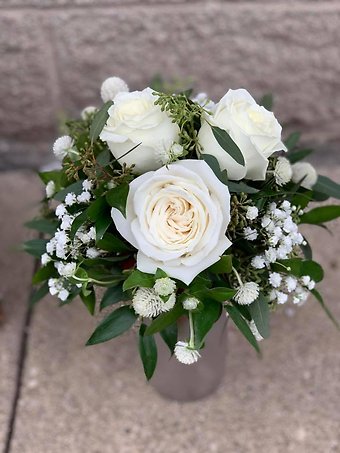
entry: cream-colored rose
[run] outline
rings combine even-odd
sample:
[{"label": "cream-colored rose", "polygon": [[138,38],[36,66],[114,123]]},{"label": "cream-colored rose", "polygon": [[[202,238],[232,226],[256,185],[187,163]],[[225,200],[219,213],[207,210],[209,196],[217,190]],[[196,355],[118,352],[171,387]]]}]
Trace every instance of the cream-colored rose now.
[{"label": "cream-colored rose", "polygon": [[[202,125],[197,138],[202,148],[202,153],[210,154],[216,157],[222,169],[226,169],[230,180],[239,180],[243,178],[254,180],[265,180],[268,164],[268,159],[274,152],[282,150],[287,151],[281,140],[281,132],[282,128],[276,119],[273,113],[258,105],[251,95],[244,89],[229,90],[225,96],[217,103],[215,112],[211,115],[207,114],[202,121]],[[227,131],[242,152],[245,162],[244,166],[237,163],[219,144],[213,134],[211,126],[216,126]]]},{"label": "cream-colored rose", "polygon": [[314,186],[317,181],[318,175],[314,167],[310,163],[306,162],[298,162],[292,165],[292,173],[293,171],[292,180],[295,184],[301,182],[301,186],[305,188],[310,190]]},{"label": "cream-colored rose", "polygon": [[[179,132],[179,128],[177,124],[173,123],[166,111],[162,112],[159,106],[154,104],[157,98],[149,87],[141,91],[136,91],[128,93],[118,93],[114,99],[114,103],[108,111],[109,115],[107,122],[100,135],[100,139],[107,142],[114,157],[118,159],[121,164],[125,163],[129,166],[135,164],[135,172],[141,173],[161,167],[162,163],[159,156],[167,152],[178,139]],[[138,144],[140,144],[136,149],[126,155],[128,151]]]},{"label": "cream-colored rose", "polygon": [[230,196],[228,188],[219,181],[211,169],[204,161],[194,160],[182,160],[153,172],[146,173],[131,182],[126,207],[126,218],[116,209],[112,208],[112,217],[120,234],[138,250],[137,259],[137,268],[142,272],[153,273],[159,268],[165,271],[169,276],[180,280],[188,284],[202,271],[217,261],[223,253],[231,244],[225,233],[230,220]]}]

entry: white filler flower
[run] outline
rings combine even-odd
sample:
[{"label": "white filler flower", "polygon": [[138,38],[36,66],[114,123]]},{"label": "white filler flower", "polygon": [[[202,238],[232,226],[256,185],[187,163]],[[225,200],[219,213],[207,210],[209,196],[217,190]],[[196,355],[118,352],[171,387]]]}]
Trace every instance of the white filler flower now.
[{"label": "white filler flower", "polygon": [[231,246],[231,241],[224,235],[230,220],[230,195],[227,186],[221,183],[210,168],[204,161],[196,160],[182,160],[153,172],[146,173],[130,183],[126,206],[126,217],[116,208],[112,208],[112,217],[120,234],[138,250],[137,259],[137,268],[143,272],[154,274],[159,267],[169,276],[180,280],[188,284],[202,271],[218,261],[225,250]]},{"label": "white filler flower", "polygon": [[189,297],[185,299],[182,304],[183,304],[183,308],[186,310],[195,310],[199,304],[200,302],[197,298],[193,297]]},{"label": "white filler flower", "polygon": [[[287,151],[281,140],[281,132],[282,128],[276,119],[273,113],[258,105],[252,96],[244,89],[228,90],[224,97],[216,105],[216,109],[212,115],[207,114],[202,121],[202,125],[198,135],[198,139],[203,152],[214,156],[219,162],[221,169],[226,169],[231,180],[239,180],[244,178],[252,180],[264,180],[266,176],[266,171],[269,163],[268,159],[274,152],[282,150]],[[245,161],[245,166],[238,163],[220,146],[213,133],[211,126],[216,126],[228,132],[231,137],[240,149]]]},{"label": "white filler flower", "polygon": [[246,217],[249,220],[255,220],[258,216],[258,208],[255,206],[250,206],[247,208]]},{"label": "white filler flower", "polygon": [[178,341],[175,346],[174,353],[178,361],[184,364],[189,365],[194,363],[198,361],[198,360],[201,356],[199,352],[197,350],[190,348],[188,342]]},{"label": "white filler flower", "polygon": [[106,102],[114,99],[117,94],[123,92],[129,92],[129,88],[125,81],[122,79],[118,77],[109,77],[102,83],[100,92],[103,102]]},{"label": "white filler flower", "polygon": [[243,284],[242,283],[238,289],[236,294],[235,294],[234,298],[237,303],[241,305],[248,305],[255,301],[257,298],[259,294],[259,286],[257,283],[253,282],[248,282]]},{"label": "white filler flower", "polygon": [[289,160],[284,157],[278,157],[276,165],[274,171],[274,177],[277,184],[277,185],[282,186],[286,184],[291,180],[293,172],[291,165],[289,161]]},{"label": "white filler flower", "polygon": [[296,183],[300,182],[302,179],[301,186],[307,189],[311,189],[317,181],[318,176],[316,171],[314,167],[310,163],[306,162],[298,162],[294,164],[293,163],[292,168],[293,173],[292,178],[293,182]]},{"label": "white filler flower", "polygon": [[80,113],[82,119],[85,120],[91,115],[92,115],[97,111],[97,107],[93,106],[87,106],[81,111],[81,115]]},{"label": "white filler flower", "polygon": [[165,278],[161,278],[157,279],[153,287],[156,293],[160,296],[166,296],[170,295],[176,291],[176,283],[171,279],[167,277],[163,277]]},{"label": "white filler flower", "polygon": [[58,160],[62,161],[72,149],[74,143],[73,139],[69,136],[65,135],[65,136],[60,137],[54,142],[53,147],[53,151],[55,156]]},{"label": "white filler flower", "polygon": [[139,288],[134,295],[132,300],[132,304],[134,309],[137,314],[143,317],[149,318],[154,317],[173,308],[176,301],[176,297],[175,294],[170,295],[169,299],[165,302],[152,288]]},{"label": "white filler flower", "polygon": [[54,181],[50,180],[46,185],[45,192],[46,190],[46,197],[49,198],[53,197],[56,191],[56,189]]},{"label": "white filler flower", "polygon": [[[173,122],[169,115],[166,111],[162,111],[159,105],[155,105],[155,102],[158,98],[153,92],[152,88],[147,88],[142,91],[136,91],[129,93],[119,93],[115,98],[114,103],[108,110],[109,117],[99,137],[107,143],[114,157],[119,160],[120,165],[124,163],[129,166],[135,165],[134,170],[137,173],[142,173],[159,168],[162,164],[159,158],[161,147],[165,152],[171,149],[174,142],[178,142],[179,134],[179,126]],[[133,147],[136,147],[133,151],[129,152]]]}]

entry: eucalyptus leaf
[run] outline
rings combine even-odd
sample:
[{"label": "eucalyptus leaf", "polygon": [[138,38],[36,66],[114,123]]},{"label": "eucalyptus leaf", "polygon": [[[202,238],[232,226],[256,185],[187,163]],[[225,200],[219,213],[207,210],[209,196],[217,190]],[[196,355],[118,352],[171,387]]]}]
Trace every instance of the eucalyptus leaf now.
[{"label": "eucalyptus leaf", "polygon": [[241,151],[237,145],[226,131],[216,126],[211,126],[213,134],[215,138],[219,144],[239,165],[244,166],[245,162],[244,157]]},{"label": "eucalyptus leaf", "polygon": [[323,206],[315,208],[303,214],[300,218],[300,223],[311,224],[324,224],[324,223],[335,219],[340,217],[340,205],[330,205],[326,206]]},{"label": "eucalyptus leaf", "polygon": [[34,239],[26,241],[22,244],[22,246],[24,251],[25,251],[35,257],[40,258],[46,251],[46,245],[48,241],[49,240],[41,239]]},{"label": "eucalyptus leaf", "polygon": [[259,189],[254,188],[248,185],[243,182],[239,182],[239,183],[231,181],[227,181],[229,182],[227,184],[230,191],[230,192],[235,193],[243,193],[254,194],[259,192]]},{"label": "eucalyptus leaf", "polygon": [[232,319],[236,326],[248,341],[255,349],[258,353],[260,353],[260,349],[256,339],[251,331],[249,326],[247,322],[241,315],[239,311],[234,306],[228,305],[225,308],[229,315],[231,319]]},{"label": "eucalyptus leaf", "polygon": [[109,116],[108,109],[113,105],[113,101],[110,100],[105,103],[99,111],[97,111],[93,118],[90,128],[90,134],[91,142],[94,143],[98,138],[104,127]]},{"label": "eucalyptus leaf", "polygon": [[42,219],[34,219],[30,221],[25,223],[25,226],[28,228],[33,229],[39,232],[44,233],[51,235],[55,235],[54,234],[58,226],[58,222],[57,221],[45,219],[41,218]]},{"label": "eucalyptus leaf", "polygon": [[266,299],[262,293],[260,293],[257,299],[248,307],[252,318],[256,326],[258,331],[263,338],[268,338],[270,334],[269,321],[269,307],[268,303]]},{"label": "eucalyptus leaf", "polygon": [[135,322],[137,317],[133,311],[129,306],[123,306],[114,311],[107,316],[97,327],[85,345],[92,345],[100,343],[105,342],[122,334],[130,328]]}]

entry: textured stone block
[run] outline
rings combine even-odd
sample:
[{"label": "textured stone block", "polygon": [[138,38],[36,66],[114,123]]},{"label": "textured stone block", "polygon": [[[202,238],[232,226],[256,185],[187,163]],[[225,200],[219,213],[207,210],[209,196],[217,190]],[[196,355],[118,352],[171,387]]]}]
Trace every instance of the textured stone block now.
[{"label": "textured stone block", "polygon": [[276,110],[281,122],[311,132],[310,137],[321,140],[340,137],[340,131],[336,118],[340,116],[340,104],[333,101],[340,79],[339,49],[340,33],[340,7],[326,8],[306,6],[292,9],[290,5],[267,5],[257,8],[248,4],[239,4],[232,8],[228,5],[202,5],[198,6],[183,5],[180,9],[171,8],[139,8],[93,11],[91,16],[84,12],[58,12],[49,17],[55,36],[56,52],[62,87],[62,104],[70,111],[75,112],[87,104],[99,102],[98,90],[101,82],[107,76],[115,74],[125,78],[132,88],[141,88],[147,84],[155,73],[160,73],[169,78],[194,76],[196,89],[208,91],[217,100],[228,88],[245,87],[258,96],[266,92],[273,92],[276,96]]},{"label": "textured stone block", "polygon": [[46,136],[55,122],[55,116],[57,108],[55,103],[57,86],[52,74],[53,66],[41,27],[41,22],[39,15],[16,11],[11,13],[0,12],[0,52],[1,56],[0,63],[1,84],[0,89],[0,133],[3,138],[9,137],[29,141],[38,141]]}]

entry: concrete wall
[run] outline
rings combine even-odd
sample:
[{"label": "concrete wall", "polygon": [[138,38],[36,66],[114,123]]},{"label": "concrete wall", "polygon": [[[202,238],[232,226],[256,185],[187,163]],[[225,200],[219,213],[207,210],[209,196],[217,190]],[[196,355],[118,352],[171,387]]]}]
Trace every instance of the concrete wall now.
[{"label": "concrete wall", "polygon": [[208,91],[216,100],[230,88],[245,87],[257,97],[268,91],[276,94],[275,110],[281,122],[305,132],[305,140],[320,143],[340,142],[340,0],[227,1],[133,0],[0,0],[0,167],[13,166],[35,166],[50,156],[50,144],[57,133],[57,124],[62,116],[75,113],[88,104],[99,103],[99,89],[101,81],[109,75],[119,75],[127,81],[131,88],[143,88],[157,72],[168,77],[194,77],[196,90]]}]

